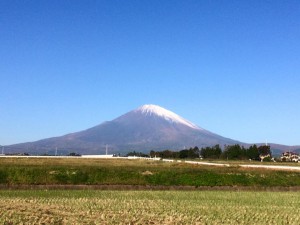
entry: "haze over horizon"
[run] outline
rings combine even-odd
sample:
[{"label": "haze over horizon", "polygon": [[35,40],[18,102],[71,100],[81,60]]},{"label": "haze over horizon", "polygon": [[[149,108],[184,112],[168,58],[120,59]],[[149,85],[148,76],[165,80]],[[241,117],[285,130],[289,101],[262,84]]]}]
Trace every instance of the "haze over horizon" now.
[{"label": "haze over horizon", "polygon": [[36,1],[27,2],[13,1],[0,1],[0,76],[1,80],[0,105],[0,145],[6,145],[37,140],[83,130],[113,119],[144,104],[152,104],[159,105],[176,113],[197,125],[220,135],[247,143],[269,142],[288,145],[299,145],[300,111],[299,99],[300,93],[300,2],[295,0],[283,1],[198,1],[194,0],[182,1],[105,1]]}]

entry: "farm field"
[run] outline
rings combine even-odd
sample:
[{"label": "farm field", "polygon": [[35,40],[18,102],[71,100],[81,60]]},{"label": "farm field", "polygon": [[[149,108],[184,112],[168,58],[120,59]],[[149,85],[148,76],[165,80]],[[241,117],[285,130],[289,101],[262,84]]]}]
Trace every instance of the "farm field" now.
[{"label": "farm field", "polygon": [[[206,165],[201,165],[173,162],[167,162],[147,160],[109,159],[60,158],[0,158],[0,187],[4,188],[25,185],[37,186],[38,185],[129,185],[150,186],[183,186],[202,187],[206,186],[210,187],[221,186],[258,187],[300,187],[300,171],[280,171],[267,169],[251,168],[246,168],[233,164],[228,167],[221,166],[217,167]],[[269,164],[261,163],[261,165],[271,165]]]},{"label": "farm field", "polygon": [[[264,169],[243,168],[234,163],[229,162],[229,167],[219,167],[173,162],[119,159],[47,158],[0,158],[0,220],[0,224],[300,224],[300,192],[285,192],[281,190],[299,190],[300,184],[300,172],[294,171],[280,171]],[[104,186],[109,190],[93,190]],[[163,188],[176,190],[159,190]],[[275,191],[259,191],[261,190],[277,190]],[[82,190],[65,190],[64,189],[78,189]],[[246,191],[231,191],[233,190],[248,190]],[[274,165],[265,163],[261,165]]]},{"label": "farm field", "polygon": [[123,191],[75,190],[71,191],[61,190],[20,190],[6,191],[2,190],[0,193],[0,223],[3,224],[300,224],[300,210],[299,206],[300,202],[300,192],[240,192],[218,191]]}]

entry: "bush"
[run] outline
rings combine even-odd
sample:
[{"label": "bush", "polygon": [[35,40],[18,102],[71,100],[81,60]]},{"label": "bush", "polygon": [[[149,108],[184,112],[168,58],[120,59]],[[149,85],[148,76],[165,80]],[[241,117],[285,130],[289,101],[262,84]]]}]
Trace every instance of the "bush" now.
[{"label": "bush", "polygon": [[263,160],[263,162],[271,162],[271,160],[272,162],[271,157],[265,157]]}]

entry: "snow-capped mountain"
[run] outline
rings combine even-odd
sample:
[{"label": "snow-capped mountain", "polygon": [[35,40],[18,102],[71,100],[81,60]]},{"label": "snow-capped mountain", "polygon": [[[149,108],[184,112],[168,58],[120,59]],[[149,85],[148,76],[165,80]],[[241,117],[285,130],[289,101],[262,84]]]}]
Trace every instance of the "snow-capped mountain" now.
[{"label": "snow-capped mountain", "polygon": [[168,110],[156,105],[144,105],[123,115],[111,121],[105,122],[99,125],[83,131],[69,134],[59,137],[44,139],[39,141],[14,145],[9,147],[16,152],[20,152],[23,150],[29,152],[47,153],[53,152],[57,147],[60,152],[77,152],[83,154],[104,154],[106,145],[109,145],[109,153],[124,153],[135,150],[135,151],[148,152],[151,150],[162,150],[166,149],[177,150],[196,146],[200,147],[216,145],[216,144],[225,145],[235,144],[240,142],[214,134],[198,126],[176,114]]},{"label": "snow-capped mountain", "polygon": [[168,121],[171,123],[175,123],[185,125],[194,129],[201,129],[199,130],[203,129],[201,128],[187,120],[174,113],[159,106],[155,105],[144,105],[138,108],[139,109],[133,110],[137,113],[141,113],[146,115],[147,116],[159,116]]}]

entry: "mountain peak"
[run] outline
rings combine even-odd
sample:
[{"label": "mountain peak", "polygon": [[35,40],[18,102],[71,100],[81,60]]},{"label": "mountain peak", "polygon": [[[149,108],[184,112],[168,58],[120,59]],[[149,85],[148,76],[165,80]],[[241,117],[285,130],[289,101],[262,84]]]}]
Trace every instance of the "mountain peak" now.
[{"label": "mountain peak", "polygon": [[240,142],[223,137],[203,129],[174,113],[157,105],[144,105],[136,109],[126,113],[111,121],[105,122],[94,127],[78,132],[58,137],[44,139],[34,142],[25,143],[9,146],[10,152],[18,152],[22,151],[30,153],[36,153],[43,154],[46,152],[50,152],[54,153],[57,146],[61,152],[67,153],[72,149],[81,154],[103,154],[106,145],[109,144],[111,153],[125,153],[129,150],[146,152],[152,150],[162,150],[166,149],[179,150],[186,146],[194,147],[212,146],[218,144],[221,146],[235,144]]},{"label": "mountain peak", "polygon": [[135,112],[139,112],[147,116],[150,116],[155,115],[161,117],[170,122],[175,123],[183,124],[194,129],[201,129],[201,128],[187,120],[172,112],[164,108],[157,105],[150,104],[146,104],[136,109]]}]

